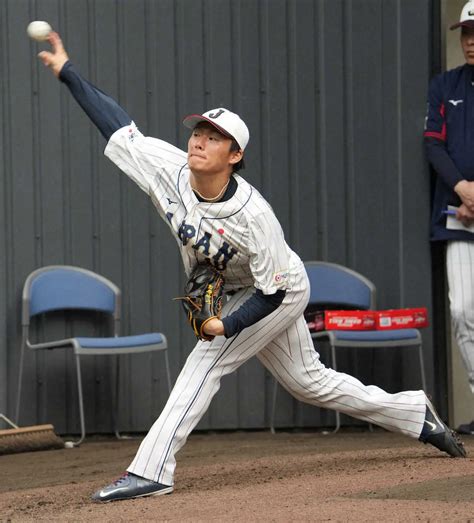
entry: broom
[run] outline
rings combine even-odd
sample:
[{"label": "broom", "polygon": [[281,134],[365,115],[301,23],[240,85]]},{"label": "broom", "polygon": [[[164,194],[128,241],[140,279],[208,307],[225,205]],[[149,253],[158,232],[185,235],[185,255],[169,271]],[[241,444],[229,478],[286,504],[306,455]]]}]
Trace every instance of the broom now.
[{"label": "broom", "polygon": [[55,434],[53,425],[48,424],[32,426],[20,428],[0,412],[0,418],[13,428],[12,429],[0,430],[0,455],[31,451],[55,449],[64,448],[64,442]]}]

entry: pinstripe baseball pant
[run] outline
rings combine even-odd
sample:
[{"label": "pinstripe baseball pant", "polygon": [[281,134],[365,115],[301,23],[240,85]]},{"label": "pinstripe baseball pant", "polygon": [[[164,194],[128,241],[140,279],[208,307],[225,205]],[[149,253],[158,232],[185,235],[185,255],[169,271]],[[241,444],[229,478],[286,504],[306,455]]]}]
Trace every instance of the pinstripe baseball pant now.
[{"label": "pinstripe baseball pant", "polygon": [[468,378],[473,395],[474,393],[474,242],[462,241],[451,241],[447,243],[446,256],[446,264],[449,290],[450,310],[453,329],[457,344],[461,354],[463,362],[468,374]]},{"label": "pinstripe baseball pant", "polygon": [[[199,342],[189,356],[177,380],[163,411],[142,442],[136,455],[128,469],[131,473],[168,485],[174,484],[175,455],[185,443],[188,436],[204,414],[220,386],[221,377],[234,371],[255,354],[287,391],[300,400],[314,405],[336,410],[354,417],[415,438],[419,438],[425,418],[426,398],[424,391],[410,391],[390,394],[375,386],[365,386],[358,380],[346,374],[327,368],[320,362],[303,315],[309,296],[309,282],[304,270],[295,276],[281,306],[269,315],[232,338],[217,337],[211,342]],[[248,288],[240,291],[230,298],[223,310],[224,315],[233,312],[248,298],[253,290]]]}]

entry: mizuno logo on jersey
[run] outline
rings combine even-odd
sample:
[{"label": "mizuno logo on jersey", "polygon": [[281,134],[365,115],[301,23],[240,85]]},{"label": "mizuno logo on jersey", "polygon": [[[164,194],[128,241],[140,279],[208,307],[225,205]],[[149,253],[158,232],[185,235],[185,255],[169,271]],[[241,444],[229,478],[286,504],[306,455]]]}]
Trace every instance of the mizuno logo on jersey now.
[{"label": "mizuno logo on jersey", "polygon": [[447,102],[451,103],[451,104],[456,107],[459,104],[463,102],[463,99],[456,100],[452,99]]}]

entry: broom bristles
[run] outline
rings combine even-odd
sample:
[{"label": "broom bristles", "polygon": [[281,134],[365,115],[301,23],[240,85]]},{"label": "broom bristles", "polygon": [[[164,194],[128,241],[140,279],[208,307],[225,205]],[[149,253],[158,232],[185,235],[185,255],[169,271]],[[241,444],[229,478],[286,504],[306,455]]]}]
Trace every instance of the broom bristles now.
[{"label": "broom bristles", "polygon": [[64,441],[55,434],[53,425],[47,425],[41,425],[4,430],[0,430],[0,455],[23,452],[64,448]]}]

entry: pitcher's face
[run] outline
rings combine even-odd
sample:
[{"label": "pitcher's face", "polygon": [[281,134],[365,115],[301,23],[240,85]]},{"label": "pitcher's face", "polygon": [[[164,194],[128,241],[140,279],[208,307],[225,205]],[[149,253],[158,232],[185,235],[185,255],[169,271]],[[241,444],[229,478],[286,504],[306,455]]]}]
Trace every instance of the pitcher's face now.
[{"label": "pitcher's face", "polygon": [[227,171],[232,172],[232,166],[240,160],[242,156],[242,151],[230,151],[232,139],[222,134],[211,124],[201,123],[194,128],[188,142],[188,164],[192,172],[204,174],[206,173],[213,174],[221,173]]}]

